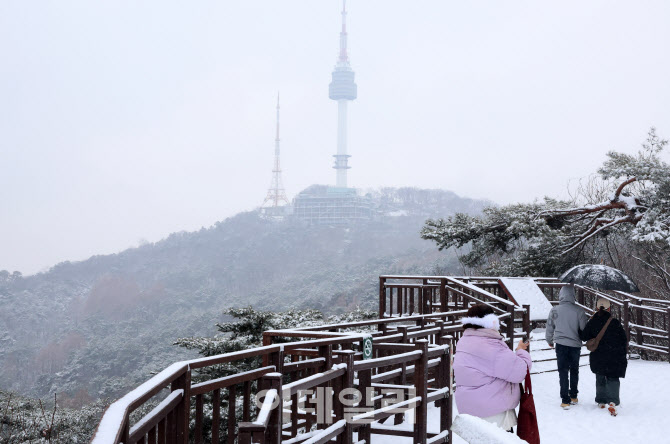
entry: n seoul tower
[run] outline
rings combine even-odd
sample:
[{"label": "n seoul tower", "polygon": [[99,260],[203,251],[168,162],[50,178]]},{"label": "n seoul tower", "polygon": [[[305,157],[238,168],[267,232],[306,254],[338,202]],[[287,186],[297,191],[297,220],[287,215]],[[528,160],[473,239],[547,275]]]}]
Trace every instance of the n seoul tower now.
[{"label": "n seoul tower", "polygon": [[342,19],[342,25],[340,35],[340,50],[336,65],[332,74],[332,80],[329,86],[329,98],[337,101],[338,107],[337,155],[332,156],[336,159],[333,167],[336,171],[336,186],[339,188],[347,188],[347,171],[350,167],[348,166],[347,141],[347,106],[348,102],[357,98],[357,86],[354,80],[355,74],[350,65],[347,50],[346,11],[346,0],[343,0]]}]

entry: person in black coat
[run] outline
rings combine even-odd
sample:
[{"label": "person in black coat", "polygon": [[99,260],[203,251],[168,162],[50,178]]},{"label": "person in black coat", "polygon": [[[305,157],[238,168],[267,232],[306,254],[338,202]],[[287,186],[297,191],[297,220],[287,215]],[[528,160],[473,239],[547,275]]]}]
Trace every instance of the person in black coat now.
[{"label": "person in black coat", "polygon": [[[596,396],[595,400],[601,408],[607,407],[613,417],[617,414],[616,408],[620,403],[619,393],[620,387],[620,378],[624,378],[627,366],[627,336],[619,320],[613,317],[596,350],[590,352],[589,360],[592,372],[596,374]],[[584,342],[596,337],[611,317],[610,310],[610,301],[601,297],[597,302],[598,309],[585,326],[584,330],[580,332],[580,337]]]}]

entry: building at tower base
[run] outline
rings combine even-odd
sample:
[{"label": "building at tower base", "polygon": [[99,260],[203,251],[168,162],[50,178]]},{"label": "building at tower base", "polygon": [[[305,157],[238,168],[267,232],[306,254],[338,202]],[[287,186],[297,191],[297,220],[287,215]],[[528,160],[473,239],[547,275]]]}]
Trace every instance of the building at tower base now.
[{"label": "building at tower base", "polygon": [[355,189],[331,187],[320,185],[312,185],[294,198],[293,205],[293,216],[310,224],[327,225],[345,225],[364,222],[372,219],[375,212],[373,200],[370,196],[359,195]]}]

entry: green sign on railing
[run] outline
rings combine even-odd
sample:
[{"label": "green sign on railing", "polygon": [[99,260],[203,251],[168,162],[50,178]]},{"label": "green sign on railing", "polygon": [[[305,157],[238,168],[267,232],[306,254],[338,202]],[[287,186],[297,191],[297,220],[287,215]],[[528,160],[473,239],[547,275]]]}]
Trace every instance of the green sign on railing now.
[{"label": "green sign on railing", "polygon": [[365,360],[373,358],[372,357],[373,345],[372,337],[370,336],[365,336],[362,342],[363,359]]}]

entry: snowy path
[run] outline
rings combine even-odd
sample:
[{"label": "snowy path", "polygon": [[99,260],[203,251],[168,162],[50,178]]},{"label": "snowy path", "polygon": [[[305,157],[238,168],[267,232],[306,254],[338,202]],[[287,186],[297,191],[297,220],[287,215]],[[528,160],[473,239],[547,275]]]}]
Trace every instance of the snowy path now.
[{"label": "snowy path", "polygon": [[[628,444],[632,443],[649,444],[670,443],[670,434],[666,429],[668,418],[667,410],[661,406],[670,398],[670,364],[666,362],[654,362],[635,360],[629,362],[627,377],[621,380],[621,408],[618,417],[611,417],[607,411],[598,409],[594,401],[595,395],[595,376],[588,367],[580,368],[579,396],[580,404],[566,411],[560,408],[558,376],[556,372],[533,375],[533,388],[542,444]],[[430,424],[439,424],[439,410],[432,407],[429,410],[429,431],[438,431]],[[466,442],[455,435],[454,444],[462,444]]]},{"label": "snowy path", "polygon": [[621,407],[618,417],[611,417],[608,412],[597,408],[595,401],[595,376],[588,367],[580,368],[579,396],[580,404],[566,411],[560,408],[558,376],[556,372],[534,375],[533,380],[534,396],[543,444],[563,443],[567,442],[580,443],[629,443],[644,440],[649,444],[670,443],[670,437],[665,427],[667,420],[667,410],[662,407],[662,403],[670,397],[670,387],[666,384],[670,377],[670,364],[666,362],[654,362],[635,360],[628,363],[627,377],[621,380]]},{"label": "snowy path", "polygon": [[[621,383],[621,407],[618,417],[611,417],[607,411],[598,409],[594,401],[595,395],[595,377],[587,366],[580,370],[579,394],[580,404],[566,411],[560,408],[558,377],[556,371],[533,376],[534,395],[542,444],[659,444],[670,443],[670,434],[666,429],[668,418],[667,409],[663,408],[663,403],[670,399],[670,364],[666,362],[655,362],[635,360],[629,362],[627,376]],[[430,405],[428,431],[437,432],[439,428],[439,410]],[[412,440],[408,438],[393,438],[373,435],[372,443],[389,442],[401,444],[411,444]],[[454,434],[454,444],[463,444],[466,442]],[[407,430],[411,429],[411,425],[403,424]],[[390,417],[387,425],[392,425],[393,421]]]},{"label": "snowy path", "polygon": [[[665,430],[668,419],[668,411],[663,407],[663,403],[670,399],[670,364],[666,362],[657,362],[634,360],[628,362],[627,377],[621,380],[621,404],[618,417],[613,417],[605,410],[598,409],[595,403],[595,375],[589,370],[587,357],[582,357],[581,362],[587,365],[580,369],[579,394],[580,404],[567,410],[560,409],[558,373],[554,371],[532,375],[534,396],[538,419],[542,444],[628,444],[632,443],[647,444],[659,444],[670,443],[670,433]],[[544,337],[544,331],[537,330],[532,333],[535,340],[531,344],[531,353],[534,359],[547,359],[555,356],[554,350],[542,350],[547,348],[546,342],[538,340]],[[439,410],[429,405],[429,421],[428,430],[435,433],[439,430]],[[373,438],[373,442],[412,443],[411,439],[382,437],[377,435]],[[534,371],[556,369],[556,360],[534,363]],[[466,442],[454,434],[454,444],[462,444]],[[404,424],[405,428],[411,429],[410,425]],[[453,411],[457,414],[456,404]],[[589,353],[584,347],[583,353]],[[388,425],[393,424],[390,418]]]}]

